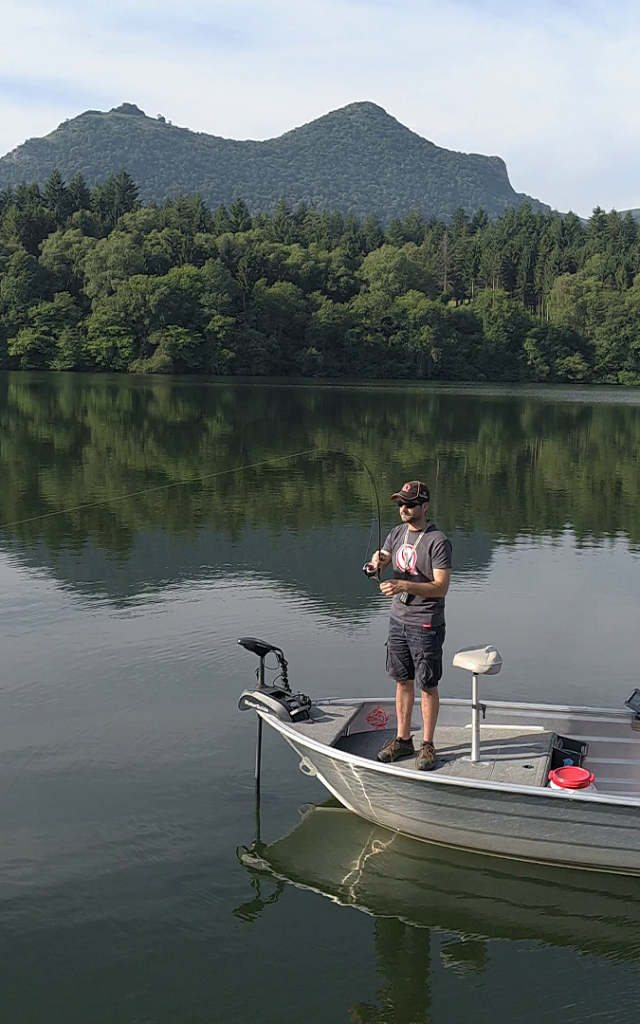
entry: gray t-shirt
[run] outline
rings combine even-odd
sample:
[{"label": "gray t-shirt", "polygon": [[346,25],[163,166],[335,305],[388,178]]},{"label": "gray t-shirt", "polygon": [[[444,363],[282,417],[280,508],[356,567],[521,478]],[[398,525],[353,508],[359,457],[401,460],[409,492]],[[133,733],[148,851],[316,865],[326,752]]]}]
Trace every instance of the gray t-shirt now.
[{"label": "gray t-shirt", "polygon": [[[434,581],[433,569],[450,569],[452,565],[452,545],[443,532],[439,530],[435,524],[429,523],[423,532],[410,530],[405,524],[401,524],[390,531],[382,549],[392,555],[393,578],[421,583]],[[392,598],[391,617],[407,624],[437,626],[444,624],[444,598],[421,598],[414,595],[412,600],[407,604],[401,602],[399,594]]]}]

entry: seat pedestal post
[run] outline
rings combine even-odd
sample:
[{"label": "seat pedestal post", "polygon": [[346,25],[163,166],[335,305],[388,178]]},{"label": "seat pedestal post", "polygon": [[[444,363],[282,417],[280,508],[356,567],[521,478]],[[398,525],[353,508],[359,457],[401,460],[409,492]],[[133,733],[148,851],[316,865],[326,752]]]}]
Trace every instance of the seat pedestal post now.
[{"label": "seat pedestal post", "polygon": [[481,647],[471,647],[462,649],[455,654],[453,660],[453,666],[472,672],[472,722],[471,761],[476,763],[480,762],[480,711],[484,711],[479,702],[479,675],[495,675],[500,672],[502,665],[502,658],[496,648],[491,645],[485,645]]},{"label": "seat pedestal post", "polygon": [[477,673],[472,673],[472,732],[471,755],[471,762],[480,762],[480,755],[479,751],[480,743],[480,719],[479,696],[479,678]]}]

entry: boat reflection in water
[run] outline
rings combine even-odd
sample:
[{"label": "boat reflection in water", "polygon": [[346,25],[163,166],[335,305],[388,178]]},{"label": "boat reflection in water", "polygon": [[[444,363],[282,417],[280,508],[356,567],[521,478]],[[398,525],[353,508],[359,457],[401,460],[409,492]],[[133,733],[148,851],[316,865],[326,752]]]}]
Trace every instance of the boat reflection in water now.
[{"label": "boat reflection in water", "polygon": [[[621,962],[640,961],[640,879],[498,859],[424,844],[369,823],[331,800],[323,805],[307,807],[300,822],[280,840],[238,849],[239,858],[251,873],[256,897],[235,912],[245,919],[253,919],[268,902],[275,902],[289,884],[316,892],[343,906],[350,906],[375,917],[375,941],[378,966],[385,982],[380,993],[381,1008],[362,1003],[351,1007],[351,1020],[358,1022],[391,1021],[400,1024],[430,1020],[431,929],[455,934],[437,948],[444,965],[463,973],[481,972],[489,961],[486,939],[531,940]],[[266,878],[276,881],[267,900],[260,895]]]}]

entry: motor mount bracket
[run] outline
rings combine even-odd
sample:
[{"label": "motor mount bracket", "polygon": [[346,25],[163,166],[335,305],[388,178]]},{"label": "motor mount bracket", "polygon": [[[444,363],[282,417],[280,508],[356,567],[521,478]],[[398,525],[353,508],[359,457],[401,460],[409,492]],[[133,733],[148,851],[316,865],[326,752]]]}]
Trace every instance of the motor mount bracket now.
[{"label": "motor mount bracket", "polygon": [[238,705],[239,711],[251,710],[272,716],[286,722],[296,722],[305,721],[310,718],[309,710],[311,706],[311,700],[306,695],[298,693],[294,694],[279,686],[275,686],[244,690],[240,697]]}]

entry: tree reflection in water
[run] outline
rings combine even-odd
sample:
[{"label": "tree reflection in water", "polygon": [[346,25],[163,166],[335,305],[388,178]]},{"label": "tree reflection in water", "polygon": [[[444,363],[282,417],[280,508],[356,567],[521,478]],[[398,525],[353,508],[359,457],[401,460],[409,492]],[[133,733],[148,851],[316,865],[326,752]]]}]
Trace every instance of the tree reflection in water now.
[{"label": "tree reflection in water", "polygon": [[[3,529],[3,535],[21,541],[44,541],[50,550],[89,541],[114,553],[128,552],[137,532],[156,528],[182,535],[206,525],[233,539],[245,527],[260,523],[276,533],[284,529],[309,530],[332,522],[363,525],[371,519],[372,501],[366,473],[329,448],[345,448],[369,464],[383,496],[418,470],[430,482],[436,513],[441,526],[509,541],[523,535],[558,535],[571,528],[580,542],[623,534],[632,543],[640,542],[640,477],[636,466],[640,443],[640,405],[628,401],[616,404],[602,400],[571,402],[569,392],[546,392],[543,398],[526,389],[519,394],[391,387],[371,388],[199,382],[86,375],[4,373],[0,375],[0,524],[22,523]],[[312,448],[320,453],[237,473],[239,467]]]}]

